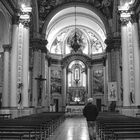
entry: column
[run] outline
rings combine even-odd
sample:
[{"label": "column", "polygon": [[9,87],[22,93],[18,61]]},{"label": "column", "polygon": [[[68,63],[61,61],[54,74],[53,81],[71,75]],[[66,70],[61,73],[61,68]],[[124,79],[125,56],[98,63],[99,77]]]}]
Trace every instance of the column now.
[{"label": "column", "polygon": [[122,49],[122,74],[123,90],[123,106],[128,106],[130,105],[129,98],[129,69],[128,60],[128,56],[127,41],[127,25],[125,24],[124,23],[121,27],[121,33]]},{"label": "column", "polygon": [[121,0],[120,3],[119,9],[120,13],[120,19],[122,23],[121,27],[122,45],[122,65],[123,83],[123,105],[126,106],[133,106],[140,105],[140,92],[139,94],[140,88],[140,51],[139,46],[138,29],[137,25],[136,16],[132,8],[135,1],[131,2],[129,2]]},{"label": "column", "polygon": [[140,105],[140,48],[139,44],[138,29],[138,24],[136,20],[134,20],[133,27],[133,36],[132,34],[133,38],[134,50],[134,67],[135,73],[134,78],[135,76],[135,102],[136,100],[135,105]]},{"label": "column", "polygon": [[17,84],[17,78],[16,80],[17,74],[17,69],[16,71],[17,65],[17,54],[18,38],[18,30],[19,32],[18,25],[18,20],[16,15],[13,19],[13,27],[12,42],[11,57],[11,76],[10,80],[11,78],[10,87],[10,106],[12,107],[16,107],[17,105],[17,86],[16,82]]},{"label": "column", "polygon": [[4,51],[4,78],[3,83],[4,83],[3,87],[2,102],[2,106],[5,107],[9,107],[10,103],[9,105],[10,96],[9,92],[10,94],[9,89],[10,91],[9,84],[9,79],[10,81],[9,74],[9,63],[10,65],[9,60],[10,62],[9,56],[9,52],[11,48],[11,46],[9,45],[3,45]]},{"label": "column", "polygon": [[123,81],[123,105],[126,106],[134,106],[135,104],[136,86],[137,85],[136,82],[137,77],[135,77],[136,72],[135,65],[136,63],[135,56],[135,54],[137,58],[136,59],[138,59],[138,55],[136,54],[135,53],[135,46],[137,43],[135,44],[134,37],[135,36],[137,41],[136,42],[138,41],[137,37],[134,34],[134,30],[133,26],[134,26],[132,17],[133,13],[133,11],[129,11],[129,9],[125,10],[125,11],[121,9],[125,8],[122,6],[120,9],[121,15],[120,13],[120,18],[122,23],[121,28],[122,46],[122,69]]},{"label": "column", "polygon": [[67,74],[66,71],[66,67],[64,67],[63,70],[63,96],[62,94],[63,98],[61,99],[63,99],[62,103],[65,108],[66,102],[66,95],[67,93],[66,88],[67,84],[66,75]]},{"label": "column", "polygon": [[[48,62],[48,80],[47,78],[48,86],[48,91],[47,89],[48,93],[48,101],[49,109],[50,111],[50,106],[52,97],[51,92],[51,71],[50,62]],[[50,61],[49,59],[48,61]]]},{"label": "column", "polygon": [[41,63],[41,72],[43,81],[42,82],[42,106],[44,107],[46,103],[45,104],[46,99],[45,101],[46,95],[46,85],[47,87],[46,83],[46,79],[47,81],[46,76],[46,56],[47,52],[46,45],[45,43],[43,47],[42,45],[42,50]]},{"label": "column", "polygon": [[48,59],[49,58],[45,57],[45,79],[46,77],[45,86],[46,86],[45,91],[45,107],[47,107],[47,111],[49,111],[50,99],[50,87],[49,83],[50,85],[49,79],[50,71],[49,73]]},{"label": "column", "polygon": [[[107,93],[108,89],[107,91],[108,83],[108,59],[103,60],[105,61],[104,64],[104,103],[102,103],[106,106],[108,106],[108,91]],[[105,109],[106,109],[106,108],[105,107]]]},{"label": "column", "polygon": [[111,101],[116,101],[117,105],[119,105],[123,102],[122,101],[120,98],[120,94],[121,82],[120,63],[120,54],[121,38],[119,37],[113,37],[111,38],[107,38],[105,42],[107,45],[106,51],[107,53],[107,61],[108,59],[107,63],[108,81],[106,82],[116,82],[117,84],[117,98],[114,99],[116,100],[112,99],[108,100]]},{"label": "column", "polygon": [[[41,75],[43,76],[41,77],[45,79],[45,55],[47,55],[43,53],[46,53],[46,49],[45,48],[47,47],[45,47],[47,43],[47,41],[43,39],[39,38],[34,38],[32,39],[31,40],[31,47],[33,51],[33,76],[32,83],[33,81],[32,88],[33,95],[32,104],[35,107],[39,106],[38,105],[38,80],[35,79],[37,78]],[[47,85],[41,84],[43,85],[42,94],[42,95],[46,96],[45,95],[43,88],[44,89],[43,87]],[[43,98],[45,97],[42,97],[43,102],[44,100]],[[44,104],[41,100],[41,105],[42,103]],[[42,80],[41,82],[43,82]]]},{"label": "column", "polygon": [[39,66],[38,68],[38,56],[39,58],[37,49],[33,48],[35,49],[33,53],[33,76],[32,83],[33,81],[32,88],[32,93],[33,91],[32,95],[33,99],[32,97],[32,104],[35,108],[37,105],[37,97],[38,93],[36,92],[38,92],[37,88],[38,84],[37,86],[37,80],[34,79],[38,77]]},{"label": "column", "polygon": [[23,39],[24,37],[23,42],[23,47],[24,45],[23,50],[23,69],[22,67],[23,71],[23,75],[22,80],[23,84],[22,91],[22,101],[23,99],[22,104],[22,106],[25,107],[29,107],[29,95],[28,91],[29,87],[29,27],[26,23],[26,25],[24,25],[23,32]]},{"label": "column", "polygon": [[107,53],[108,64],[109,70],[108,68],[109,72],[108,70],[109,79],[109,82],[113,82],[117,81],[118,76],[117,73],[119,71],[117,71],[119,67],[119,59],[118,59],[120,47],[121,45],[120,37],[114,37],[110,38],[107,38],[105,41],[105,42],[107,45],[106,51]]},{"label": "column", "polygon": [[88,78],[87,76],[88,80],[88,85],[87,83],[88,87],[88,93],[87,98],[90,98],[91,96],[91,70],[89,66],[87,72]]}]

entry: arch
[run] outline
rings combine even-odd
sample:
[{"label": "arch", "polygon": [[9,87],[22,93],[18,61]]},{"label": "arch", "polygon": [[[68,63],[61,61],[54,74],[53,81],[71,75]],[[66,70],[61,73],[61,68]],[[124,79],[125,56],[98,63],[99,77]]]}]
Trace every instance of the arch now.
[{"label": "arch", "polygon": [[105,27],[106,33],[107,36],[111,36],[111,31],[109,27],[109,24],[107,20],[102,14],[101,12],[92,6],[86,3],[73,2],[71,3],[67,3],[59,6],[53,10],[52,11],[47,17],[44,23],[44,25],[42,31],[43,36],[46,32],[47,28],[47,27],[51,19],[60,11],[66,8],[72,7],[76,5],[79,7],[82,7],[87,9],[91,11],[97,15],[101,20],[103,23]]},{"label": "arch", "polygon": [[79,53],[73,53],[75,54],[70,54],[65,57],[62,61],[63,68],[64,67],[66,67],[67,68],[70,63],[75,60],[79,60],[83,62],[84,63],[86,67],[90,67],[91,65],[91,58],[86,55]]}]

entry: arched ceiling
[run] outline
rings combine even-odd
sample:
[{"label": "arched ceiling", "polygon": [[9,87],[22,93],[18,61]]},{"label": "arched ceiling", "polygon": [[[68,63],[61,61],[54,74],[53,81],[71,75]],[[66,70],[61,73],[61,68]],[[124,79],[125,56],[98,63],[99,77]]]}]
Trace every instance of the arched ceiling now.
[{"label": "arched ceiling", "polygon": [[87,8],[80,6],[76,5],[78,6],[73,6],[67,7],[63,9],[60,10],[62,11],[58,11],[51,19],[48,24],[46,32],[46,39],[48,40],[48,44],[47,47],[49,51],[51,50],[51,46],[53,42],[55,37],[61,32],[63,31],[61,30],[72,28],[70,27],[76,28],[74,27],[79,28],[79,27],[82,29],[87,30],[85,29],[90,30],[95,33],[100,38],[101,42],[105,42],[104,41],[106,37],[106,31],[105,26],[100,17],[95,13]]},{"label": "arched ceiling", "polygon": [[[50,32],[55,32],[53,31],[57,32],[62,29],[66,27],[75,25],[75,7],[68,7],[70,8],[66,8],[58,12],[50,21],[47,28],[46,36],[48,37],[48,34],[50,34]],[[86,26],[87,27],[95,30],[100,32],[101,30],[101,34],[103,31],[105,35],[105,28],[103,23],[100,18],[96,14],[89,10],[85,8],[81,7],[76,7],[76,25]]]}]

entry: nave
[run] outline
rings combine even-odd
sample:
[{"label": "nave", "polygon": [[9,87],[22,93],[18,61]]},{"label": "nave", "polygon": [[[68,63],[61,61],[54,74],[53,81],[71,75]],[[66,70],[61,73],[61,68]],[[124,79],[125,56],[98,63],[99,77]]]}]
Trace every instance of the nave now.
[{"label": "nave", "polygon": [[66,118],[64,122],[58,127],[53,136],[50,137],[49,140],[89,140],[89,136],[88,132],[87,123],[84,117],[74,117],[70,118]]},{"label": "nave", "polygon": [[[96,140],[139,140],[140,138],[140,118],[133,117],[129,117],[124,115],[122,115],[116,112],[100,112],[96,122]],[[81,116],[77,116],[79,117],[70,117],[65,119],[65,120],[56,130],[47,140],[90,140],[89,138],[89,134],[87,124],[87,122],[85,118]]]},{"label": "nave", "polygon": [[[89,136],[87,124],[86,119],[82,116],[71,116],[67,117],[65,113],[55,113],[45,112],[43,113],[34,114],[32,115],[19,117],[14,119],[4,118],[0,118],[0,140],[89,140]],[[140,118],[138,117],[130,117],[123,115],[122,115],[117,112],[100,112],[97,118],[96,125],[96,140],[139,140],[140,138]]]}]

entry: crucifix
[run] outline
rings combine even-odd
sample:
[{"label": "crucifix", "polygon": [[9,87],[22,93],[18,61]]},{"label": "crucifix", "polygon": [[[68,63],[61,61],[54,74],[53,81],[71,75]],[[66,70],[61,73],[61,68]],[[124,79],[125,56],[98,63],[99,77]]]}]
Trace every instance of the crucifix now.
[{"label": "crucifix", "polygon": [[36,78],[34,79],[38,81],[39,92],[38,97],[38,102],[42,97],[42,88],[43,84],[42,86],[43,82],[43,81],[47,80],[41,76],[43,75],[40,75]]}]

